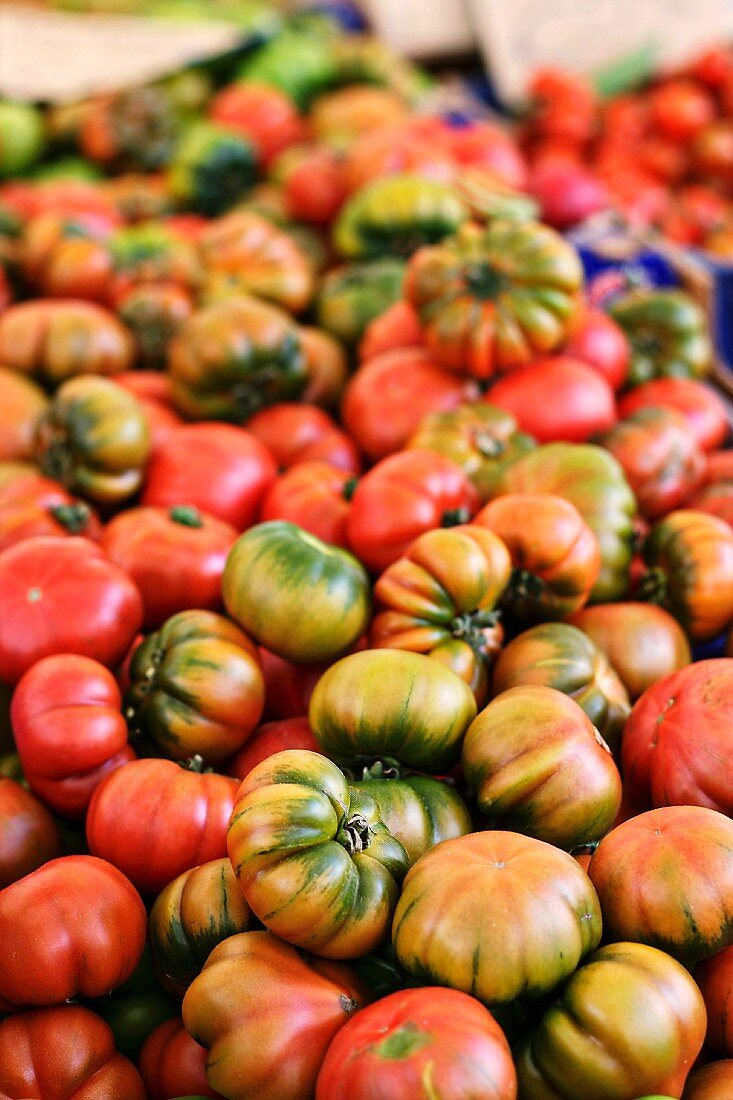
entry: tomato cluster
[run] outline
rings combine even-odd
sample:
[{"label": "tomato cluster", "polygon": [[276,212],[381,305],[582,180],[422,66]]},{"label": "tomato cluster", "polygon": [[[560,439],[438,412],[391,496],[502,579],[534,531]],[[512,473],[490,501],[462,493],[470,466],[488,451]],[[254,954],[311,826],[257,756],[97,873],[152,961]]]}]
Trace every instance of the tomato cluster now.
[{"label": "tomato cluster", "polygon": [[[632,290],[601,311],[586,302],[580,257],[523,191],[551,157],[598,148],[598,104],[556,75],[537,80],[541,107],[526,129],[532,172],[513,137],[483,120],[458,127],[416,108],[426,77],[369,36],[340,34],[325,17],[268,15],[245,59],[64,108],[0,110],[0,203],[0,885],[0,1095],[9,1100],[226,1098],[230,1100],[628,1100],[733,1096],[733,762],[727,721],[733,707],[733,478],[726,405],[705,379],[713,355],[705,314],[684,290]],[[713,125],[729,93],[726,54],[695,68],[696,92],[669,80],[650,93],[649,116],[675,149]],[[33,180],[27,175],[45,140],[47,153]]]}]

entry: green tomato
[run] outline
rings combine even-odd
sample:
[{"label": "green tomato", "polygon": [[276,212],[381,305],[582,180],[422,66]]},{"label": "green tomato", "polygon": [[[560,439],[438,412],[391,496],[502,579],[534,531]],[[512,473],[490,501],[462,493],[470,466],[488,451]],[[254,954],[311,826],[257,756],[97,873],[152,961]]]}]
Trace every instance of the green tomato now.
[{"label": "green tomato", "polygon": [[5,101],[0,103],[0,177],[16,175],[25,171],[33,165],[39,158],[44,145],[44,133],[42,117],[38,109],[29,104]]}]

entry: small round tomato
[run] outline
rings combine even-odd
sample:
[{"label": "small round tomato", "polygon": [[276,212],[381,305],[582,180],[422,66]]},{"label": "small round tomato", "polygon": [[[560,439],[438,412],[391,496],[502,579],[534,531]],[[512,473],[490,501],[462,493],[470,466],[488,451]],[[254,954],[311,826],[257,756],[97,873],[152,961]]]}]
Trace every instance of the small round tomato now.
[{"label": "small round tomato", "polygon": [[716,113],[715,101],[708,91],[692,80],[679,78],[666,81],[650,92],[649,96],[650,116],[651,122],[658,132],[674,142],[686,143],[693,139],[697,133],[714,120]]}]

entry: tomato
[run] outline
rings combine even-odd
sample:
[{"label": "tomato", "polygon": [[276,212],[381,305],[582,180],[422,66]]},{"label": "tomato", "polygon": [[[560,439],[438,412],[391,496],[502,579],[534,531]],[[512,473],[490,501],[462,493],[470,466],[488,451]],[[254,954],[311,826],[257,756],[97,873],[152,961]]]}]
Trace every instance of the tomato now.
[{"label": "tomato", "polygon": [[204,863],[179,875],[158,895],[150,913],[148,931],[148,938],[156,972],[164,987],[181,996],[200,972],[209,954],[218,943],[232,935],[250,930],[254,923],[254,919],[240,892],[229,859],[223,858]]},{"label": "tomato", "polygon": [[689,509],[672,512],[656,523],[644,542],[643,553],[648,570],[641,583],[642,596],[665,607],[679,620],[691,641],[711,640],[733,620],[733,532],[727,523],[705,512]]},{"label": "tomato", "polygon": [[542,623],[516,636],[500,653],[493,671],[492,682],[494,695],[522,685],[540,685],[559,690],[574,700],[583,710],[613,750],[617,748],[630,708],[629,699],[625,688],[603,652],[582,630],[565,623]]},{"label": "tomato", "polygon": [[503,634],[494,606],[510,580],[511,566],[509,551],[496,535],[475,525],[463,525],[448,529],[436,529],[419,536],[402,557],[388,567],[377,580],[374,591],[377,609],[370,631],[371,646],[425,653],[447,666],[468,682],[480,705],[486,696],[490,668],[501,645]]},{"label": "tomato", "polygon": [[315,138],[325,144],[346,148],[362,134],[398,123],[407,116],[407,108],[403,97],[387,87],[377,87],[365,82],[353,84],[322,95],[313,103],[309,117],[310,126]]},{"label": "tomato", "polygon": [[577,307],[577,294],[583,277],[577,252],[553,230],[538,223],[495,220],[486,229],[474,224],[465,225],[457,234],[432,247],[419,250],[409,262],[405,284],[405,297],[418,312],[426,343],[446,367],[484,379],[491,377],[498,371],[516,368],[556,349],[565,338],[569,322]]},{"label": "tomato", "polygon": [[543,1100],[547,1097],[578,1100],[601,1096],[634,1098],[652,1089],[679,1096],[686,1077],[701,1048],[705,1031],[704,1003],[691,977],[679,963],[655,948],[633,943],[607,945],[594,953],[570,979],[557,1002],[549,1008],[515,1055],[521,1096],[527,1100]]},{"label": "tomato", "polygon": [[19,681],[12,699],[11,719],[19,756],[28,785],[51,809],[64,816],[82,819],[94,791],[105,774],[136,757],[127,740],[127,727],[120,711],[121,697],[116,680],[104,666],[85,656],[62,654],[44,658],[33,665]]},{"label": "tomato", "polygon": [[375,318],[367,327],[358,349],[360,361],[366,362],[391,350],[424,346],[423,334],[418,315],[411,305],[404,301],[400,301]]},{"label": "tomato", "polygon": [[352,346],[357,344],[373,320],[381,315],[401,299],[405,265],[401,259],[386,257],[365,262],[349,264],[337,267],[326,273],[320,285],[317,300],[317,319],[319,324],[333,335]]},{"label": "tomato", "polygon": [[449,150],[435,140],[434,135],[426,136],[403,124],[398,124],[387,127],[381,127],[373,132],[361,135],[347,150],[343,174],[348,193],[356,192],[370,182],[388,176],[408,173],[437,181],[450,182],[455,174],[455,165]]},{"label": "tomato", "polygon": [[733,1088],[733,1060],[729,1059],[722,1061],[714,1062],[696,1069],[690,1075],[686,1082],[684,1094],[685,1100],[721,1100]]},{"label": "tomato", "polygon": [[277,89],[263,84],[248,81],[228,84],[215,95],[209,105],[209,115],[213,121],[247,137],[254,145],[262,162],[266,165],[283,150],[303,139],[305,135],[305,124],[289,98]]},{"label": "tomato", "polygon": [[107,555],[131,577],[140,591],[144,606],[144,630],[155,629],[172,615],[190,608],[217,610],[221,609],[221,580],[227,556],[237,536],[237,531],[230,524],[200,512],[197,508],[182,505],[168,509],[153,506],[129,509],[112,519],[102,533],[101,544]]},{"label": "tomato", "polygon": [[299,145],[291,148],[279,157],[273,166],[273,173],[284,189],[284,199],[291,219],[321,226],[328,226],[335,218],[347,195],[342,157],[334,150],[320,145]]},{"label": "tomato", "polygon": [[187,610],[172,616],[154,633],[145,638],[133,653],[129,668],[129,684],[124,697],[124,712],[133,734],[151,740],[159,753],[181,761],[198,754],[207,764],[224,759],[240,748],[259,722],[264,704],[264,681],[258,664],[255,644],[226,618],[204,610]]},{"label": "tomato", "polygon": [[549,844],[511,832],[483,831],[443,842],[425,854],[408,873],[395,914],[392,933],[393,945],[401,968],[421,982],[436,983],[470,993],[488,1005],[508,1004],[518,996],[535,999],[546,994],[572,973],[582,958],[599,944],[601,932],[600,908],[592,884],[572,856]]},{"label": "tomato", "polygon": [[709,92],[692,80],[679,78],[672,80],[667,80],[651,91],[649,95],[650,117],[652,125],[666,137],[675,142],[687,143],[693,139],[698,132],[713,121],[717,113],[715,103]]},{"label": "tomato", "polygon": [[35,425],[40,415],[45,411],[48,402],[43,390],[31,380],[13,370],[0,367],[0,387],[3,397],[0,413],[0,461],[8,461],[30,459],[33,455],[33,440]]},{"label": "tomato", "polygon": [[608,206],[609,198],[604,182],[585,165],[569,161],[548,159],[536,162],[530,174],[528,190],[539,201],[542,221],[558,229],[568,229]]},{"label": "tomato", "polygon": [[0,892],[0,930],[6,958],[0,980],[0,998],[19,1006],[58,1004],[79,996],[94,997],[107,993],[130,977],[139,960],[145,943],[146,915],[140,896],[123,873],[102,859],[83,855],[56,858]]},{"label": "tomato", "polygon": [[439,454],[413,449],[392,455],[376,464],[359,482],[353,497],[347,528],[347,537],[353,550],[368,569],[379,573],[399,558],[418,535],[434,528],[468,522],[478,506],[478,494],[457,464]]},{"label": "tomato", "polygon": [[366,628],[371,610],[368,578],[362,566],[350,553],[325,543],[291,523],[272,521],[257,525],[238,539],[228,556],[222,583],[224,603],[230,615],[260,643],[287,659],[305,663],[316,663],[335,657],[353,645]]},{"label": "tomato", "polygon": [[465,730],[476,714],[476,699],[467,684],[455,673],[438,662],[420,654],[405,651],[370,650],[348,655],[328,668],[317,683],[309,704],[309,719],[312,730],[323,751],[333,758],[351,765],[365,761],[371,764],[375,758],[397,762],[411,768],[440,774],[456,762]]},{"label": "tomato", "polygon": [[640,942],[661,948],[688,965],[709,957],[733,943],[733,930],[730,926],[730,900],[733,895],[733,822],[726,816],[706,807],[677,805],[648,811],[620,824],[602,840],[590,862],[588,874],[598,893],[603,914],[604,934],[607,939]]},{"label": "tomato", "polygon": [[[317,665],[301,665],[290,662],[263,647],[259,647],[259,654],[266,685],[266,717],[277,719],[287,719],[300,716],[307,712],[310,699],[316,683],[332,662],[327,661]],[[360,639],[354,649],[364,648],[364,639]],[[311,746],[291,746],[295,747],[313,747]]]},{"label": "tomato", "polygon": [[151,448],[148,423],[143,410],[134,396],[108,378],[88,377],[71,378],[60,387],[49,407],[40,417],[36,427],[35,448],[36,458],[44,472],[101,505],[114,505],[134,495],[140,488]]},{"label": "tomato", "polygon": [[689,643],[679,623],[663,608],[641,603],[623,602],[585,607],[571,616],[569,621],[585,633],[607,657],[634,702],[643,692],[668,674],[689,665],[692,660]]},{"label": "tomato", "polygon": [[[177,428],[152,456],[148,466],[141,504],[174,507],[183,503],[197,508],[232,525],[239,531],[251,525],[255,520],[265,493],[274,480],[277,472],[275,460],[267,448],[241,427],[217,423],[203,423]],[[196,454],[196,462],[191,461],[192,454]]]},{"label": "tomato", "polygon": [[88,504],[70,495],[56,482],[38,475],[33,474],[27,477],[20,477],[0,488],[0,552],[26,539],[39,536],[65,536],[82,535],[94,541],[98,541],[101,531],[99,519]]},{"label": "tomato", "polygon": [[194,310],[190,294],[186,289],[173,283],[162,282],[133,285],[116,297],[116,307],[118,315],[134,335],[141,364],[146,368],[159,370],[164,368],[169,343]]},{"label": "tomato", "polygon": [[342,396],[346,381],[348,371],[345,352],[340,343],[327,333],[315,327],[301,326],[299,330],[299,337],[305,360],[308,379],[301,396],[302,402],[315,404],[331,410],[337,406]]},{"label": "tomato", "polygon": [[670,673],[649,686],[633,708],[625,729],[622,748],[622,764],[629,794],[638,807],[680,805],[706,806],[730,815],[733,811],[729,777],[733,759],[725,734],[730,686],[733,681],[733,660],[721,658],[701,661]]},{"label": "tomato", "polygon": [[513,571],[500,603],[513,620],[521,623],[563,618],[585,605],[598,578],[602,560],[598,540],[577,509],[567,499],[550,494],[509,494],[496,497],[475,516],[475,523],[492,531],[505,543],[510,553]]},{"label": "tomato", "polygon": [[[225,1095],[247,1100],[299,1100],[312,1095],[325,1052],[335,1033],[363,1002],[349,968],[343,965],[309,965],[294,948],[266,932],[247,932],[229,938],[213,950],[200,974],[190,986],[183,1001],[183,1019],[188,1033],[208,1049],[207,1076],[209,1083]],[[262,991],[267,990],[267,1013],[262,1010]]]},{"label": "tomato", "polygon": [[93,303],[70,300],[41,300],[13,304],[0,315],[0,361],[4,366],[34,376],[44,383],[55,386],[77,374],[111,374],[131,368],[134,356],[134,342],[131,335],[112,313]]},{"label": "tomato", "polygon": [[140,1053],[138,1067],[144,1082],[148,1100],[165,1100],[184,1091],[196,1090],[196,1100],[205,1097],[217,1097],[221,1095],[208,1085],[205,1067],[207,1051],[193,1039],[184,1028],[179,1015],[163,1022],[150,1033]]},{"label": "tomato", "polygon": [[[588,307],[577,314],[570,324],[568,337],[563,346],[563,354],[571,358],[583,361],[600,373],[615,391],[621,388],[626,379],[630,355],[630,348],[624,332],[614,320],[601,310]],[[627,414],[622,410],[621,415]]]},{"label": "tomato", "polygon": [[57,653],[73,653],[92,657],[111,668],[122,661],[142,623],[142,600],[134,583],[89,540],[80,538],[37,537],[22,542],[0,553],[0,681],[14,683],[39,659]]},{"label": "tomato", "polygon": [[562,355],[537,361],[510,373],[493,384],[487,395],[490,402],[515,416],[521,429],[528,432],[540,442],[566,441],[573,442],[585,442],[595,433],[609,429],[617,419],[613,392],[610,386],[596,370],[581,361]]},{"label": "tomato", "polygon": [[239,779],[244,779],[255,766],[276,753],[288,749],[305,749],[318,752],[320,747],[312,734],[307,716],[303,716],[282,719],[265,723],[258,728],[243,747],[227,764],[228,773]]},{"label": "tomato", "polygon": [[185,128],[168,166],[168,183],[172,194],[177,203],[208,217],[214,217],[226,210],[249,189],[254,180],[257,156],[254,144],[245,136],[237,134],[227,127],[199,118],[192,122]]},{"label": "tomato", "polygon": [[237,789],[237,781],[224,776],[187,769],[172,761],[159,759],[144,759],[127,763],[103,779],[90,802],[86,823],[87,842],[91,851],[118,867],[145,893],[158,893],[179,874],[202,862],[225,855],[225,833]]},{"label": "tomato", "polygon": [[358,482],[351,474],[319,460],[297,463],[276,479],[264,498],[259,518],[265,522],[278,520],[292,523],[324,542],[348,550],[347,526],[351,498]]},{"label": "tomato", "polygon": [[0,775],[0,890],[61,855],[62,849],[61,836],[54,820],[47,808],[18,782]]},{"label": "tomato", "polygon": [[692,146],[692,160],[695,171],[705,179],[726,186],[733,180],[733,119],[721,119],[711,123],[697,134]]},{"label": "tomato", "polygon": [[146,1100],[146,1092],[139,1074],[130,1061],[116,1051],[112,1032],[105,1022],[88,1009],[77,1005],[61,1005],[18,1013],[0,1022],[0,1092],[10,1100],[66,1100],[70,1097],[117,1096],[130,1100]]},{"label": "tomato", "polygon": [[721,398],[711,387],[695,379],[675,378],[652,379],[628,391],[621,399],[619,405],[619,416],[626,417],[636,410],[649,405],[671,407],[682,415],[701,448],[706,451],[711,451],[721,446],[729,435],[730,429],[726,407]]},{"label": "tomato", "polygon": [[475,999],[455,990],[434,987],[399,991],[360,1011],[339,1031],[329,1047],[317,1079],[316,1100],[346,1100],[358,1096],[360,1100],[377,1100],[386,1095],[409,1096],[415,1100],[428,1100],[432,1097],[480,1097],[484,1100],[516,1100],[516,1075],[509,1047],[501,1029],[489,1012]]},{"label": "tomato", "polygon": [[24,276],[44,297],[75,298],[101,302],[106,301],[112,274],[113,260],[106,242],[111,228],[104,224],[100,227],[97,219],[78,215],[71,219],[52,212],[45,212],[31,219],[25,227],[22,250],[22,267]]},{"label": "tomato", "polygon": [[631,347],[631,357],[628,380],[633,385],[657,378],[694,378],[704,376],[709,367],[712,355],[708,323],[700,306],[688,293],[677,290],[656,290],[636,289],[615,300],[610,309],[611,315],[627,334]]},{"label": "tomato", "polygon": [[733,1052],[733,1035],[731,1028],[733,1021],[730,1010],[731,998],[733,994],[733,947],[728,947],[700,963],[695,969],[694,976],[706,1005],[708,1025],[706,1039],[707,1046],[716,1054],[728,1058]]},{"label": "tomato", "polygon": [[371,460],[376,461],[402,449],[423,418],[430,413],[453,409],[462,403],[478,396],[476,389],[469,383],[442,368],[434,355],[421,348],[392,350],[364,363],[348,383],[342,403],[343,424],[359,447]]},{"label": "tomato", "polygon": [[362,467],[358,450],[352,438],[342,431],[324,410],[312,405],[283,402],[257,414],[247,422],[247,430],[258,439],[272,453],[281,469],[287,469],[304,462],[321,462],[356,475]]}]

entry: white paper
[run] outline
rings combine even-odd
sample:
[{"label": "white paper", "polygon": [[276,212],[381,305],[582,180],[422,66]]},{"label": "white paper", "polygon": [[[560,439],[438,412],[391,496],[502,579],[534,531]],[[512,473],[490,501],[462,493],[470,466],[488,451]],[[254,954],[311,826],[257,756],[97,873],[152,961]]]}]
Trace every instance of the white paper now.
[{"label": "white paper", "polygon": [[469,51],[476,46],[476,38],[464,0],[363,0],[361,5],[375,32],[399,52],[411,58],[443,58]]}]

